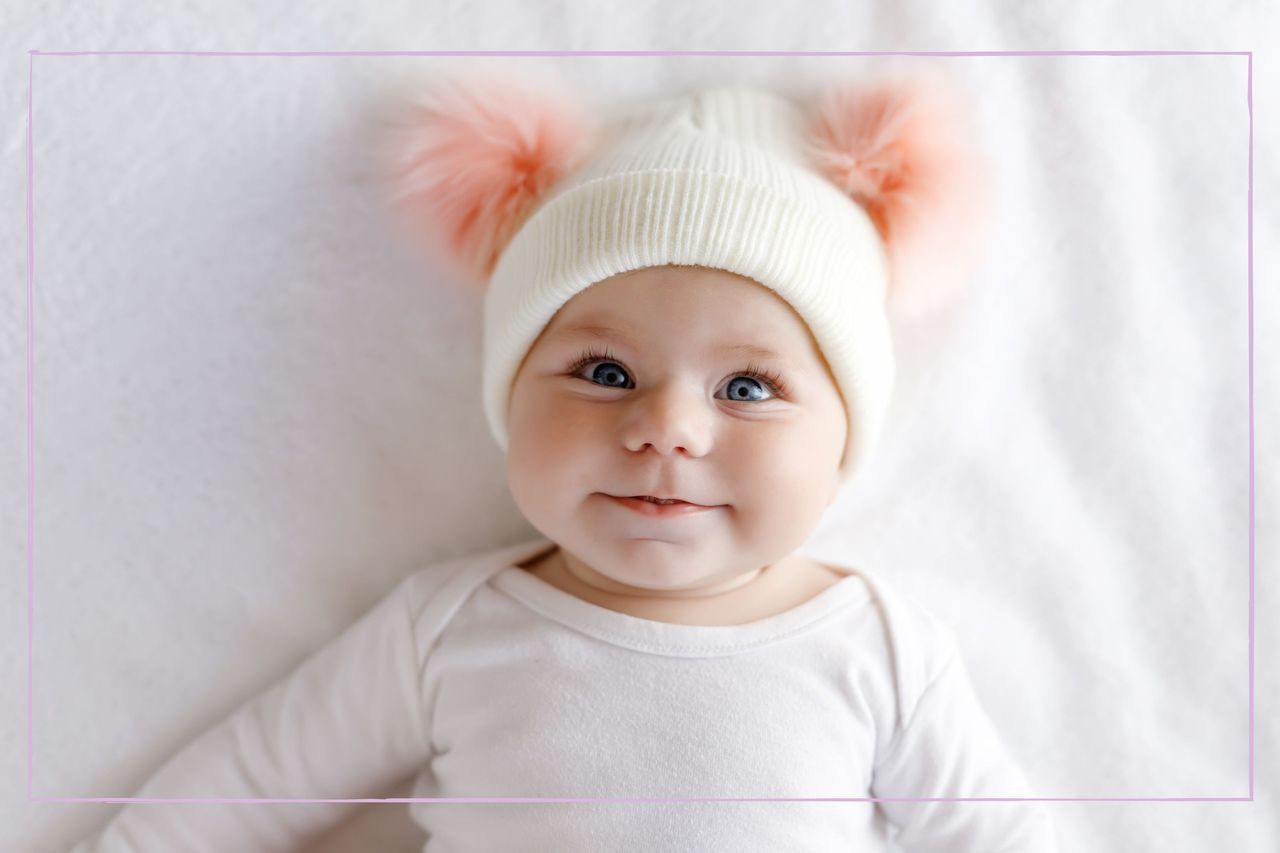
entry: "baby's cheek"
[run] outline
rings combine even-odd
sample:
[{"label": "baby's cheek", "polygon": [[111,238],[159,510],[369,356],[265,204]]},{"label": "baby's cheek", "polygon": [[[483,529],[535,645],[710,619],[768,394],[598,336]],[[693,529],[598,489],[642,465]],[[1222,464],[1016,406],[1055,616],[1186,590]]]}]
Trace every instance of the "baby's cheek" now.
[{"label": "baby's cheek", "polygon": [[552,395],[518,386],[512,401],[510,431],[510,443],[514,448],[517,444],[526,448],[542,448],[554,443],[556,436],[556,426],[558,411],[551,399]]},{"label": "baby's cheek", "polygon": [[825,474],[837,469],[844,451],[848,420],[842,411],[834,410],[829,412],[814,412],[790,425],[789,431],[776,442],[775,451],[769,457],[781,481],[780,486],[794,485],[798,481],[819,479]]},{"label": "baby's cheek", "polygon": [[758,497],[760,504],[768,507],[771,516],[781,524],[806,523],[814,513],[820,513],[826,506],[831,482],[838,470],[838,463],[843,447],[834,435],[794,434],[775,443],[765,452],[758,455],[759,465],[753,470],[754,482],[752,490]]},{"label": "baby's cheek", "polygon": [[586,429],[580,420],[549,411],[531,412],[512,428],[509,451],[521,476],[538,483],[545,484],[572,477],[572,472],[581,467],[588,461],[591,444],[584,434]]},{"label": "baby's cheek", "polygon": [[805,475],[809,460],[814,451],[815,436],[809,431],[799,428],[796,423],[779,421],[771,423],[754,423],[734,440],[733,455],[744,464],[739,468],[745,472],[745,465],[749,464],[754,477],[763,486],[775,489],[785,488],[791,480]]}]

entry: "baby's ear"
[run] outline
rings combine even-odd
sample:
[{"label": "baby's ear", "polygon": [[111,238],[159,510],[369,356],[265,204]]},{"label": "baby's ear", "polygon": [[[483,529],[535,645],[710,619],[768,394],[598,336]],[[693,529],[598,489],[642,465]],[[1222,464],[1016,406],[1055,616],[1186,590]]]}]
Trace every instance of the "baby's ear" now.
[{"label": "baby's ear", "polygon": [[470,283],[483,288],[514,232],[563,177],[576,169],[596,145],[600,130],[563,86],[544,76],[515,78],[514,73],[485,70],[443,77],[394,108],[396,112],[380,140],[380,155],[396,213],[403,217],[411,232],[438,247]]},{"label": "baby's ear", "polygon": [[816,169],[866,210],[885,244],[889,266],[888,304],[911,315],[938,306],[954,295],[976,264],[991,226],[994,196],[988,164],[978,151],[970,123],[974,108],[946,78],[916,71],[875,80],[831,85],[808,105],[809,123],[804,145]]}]

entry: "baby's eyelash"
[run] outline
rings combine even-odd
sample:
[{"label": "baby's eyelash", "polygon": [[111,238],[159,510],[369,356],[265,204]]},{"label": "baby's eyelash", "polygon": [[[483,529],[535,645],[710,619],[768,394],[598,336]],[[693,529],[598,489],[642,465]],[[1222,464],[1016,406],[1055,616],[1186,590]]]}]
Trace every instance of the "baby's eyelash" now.
[{"label": "baby's eyelash", "polygon": [[780,375],[773,371],[766,371],[760,365],[754,363],[749,363],[744,375],[763,381],[765,384],[770,385],[775,394],[785,396],[789,395],[788,389]]},{"label": "baby's eyelash", "polygon": [[[760,365],[753,362],[748,364],[747,368],[736,375],[745,375],[762,382],[770,387],[774,394],[785,397],[789,395],[788,387],[780,375],[773,371],[764,370]],[[592,347],[583,352],[578,358],[568,369],[569,374],[575,374],[588,364],[596,360],[618,361],[617,357],[606,347],[603,351],[597,348]]]},{"label": "baby's eyelash", "polygon": [[568,373],[576,373],[580,370],[587,364],[593,361],[600,360],[618,361],[617,357],[612,354],[607,348],[603,351],[596,348],[589,348],[581,354],[577,360],[568,368]]}]

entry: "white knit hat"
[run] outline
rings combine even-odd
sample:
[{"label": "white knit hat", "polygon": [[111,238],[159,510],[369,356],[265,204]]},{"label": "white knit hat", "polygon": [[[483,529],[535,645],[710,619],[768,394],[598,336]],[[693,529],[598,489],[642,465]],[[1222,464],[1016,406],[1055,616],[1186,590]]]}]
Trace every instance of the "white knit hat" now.
[{"label": "white knit hat", "polygon": [[[488,424],[499,445],[506,450],[509,396],[519,365],[548,322],[573,295],[615,274],[658,265],[700,265],[746,276],[775,292],[804,319],[829,366],[844,403],[850,427],[840,473],[846,482],[876,447],[893,389],[896,368],[885,298],[904,275],[909,253],[966,248],[980,198],[977,163],[954,136],[959,114],[925,78],[831,90],[822,105],[809,109],[784,95],[746,86],[721,86],[652,101],[603,124],[552,91],[493,77],[453,81],[419,101],[396,154],[400,201],[473,280],[484,282],[483,401]],[[945,293],[935,267],[915,290],[933,294],[917,306]]]}]

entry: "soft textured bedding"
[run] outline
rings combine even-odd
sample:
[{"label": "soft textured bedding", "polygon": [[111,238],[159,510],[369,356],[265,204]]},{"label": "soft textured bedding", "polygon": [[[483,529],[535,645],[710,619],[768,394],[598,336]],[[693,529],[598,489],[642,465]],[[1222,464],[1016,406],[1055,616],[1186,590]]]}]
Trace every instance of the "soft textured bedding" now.
[{"label": "soft textured bedding", "polygon": [[[26,50],[288,50],[631,49],[891,50],[1260,49],[1272,15],[1249,3],[1210,12],[1186,2],[1112,21],[1065,20],[1024,7],[934,17],[919,6],[824,3],[793,15],[778,4],[673,7],[657,3],[587,6],[553,21],[534,5],[474,3],[340,10],[340,3],[312,4],[304,18],[262,6],[236,17],[219,5],[207,25],[146,23],[145,3],[111,18],[23,10],[6,30],[5,244],[10,273],[3,337],[11,489],[6,490],[9,713],[4,716],[10,818],[0,823],[0,849],[62,851],[110,819],[115,803],[25,803],[29,756],[33,797],[126,798],[176,749],[284,675],[418,567],[534,536],[506,493],[502,456],[483,423],[479,378],[480,294],[457,281],[389,215],[376,178],[374,129],[396,97],[443,68],[485,62],[562,77],[602,108],[673,88],[736,79],[803,94],[824,81],[912,61],[943,70],[976,96],[982,138],[996,166],[999,224],[966,297],[951,310],[898,327],[899,386],[878,458],[829,510],[807,552],[887,576],[953,627],[977,691],[1033,787],[1049,804],[1064,850],[1265,851],[1280,845],[1274,802],[1127,802],[1135,798],[1249,798],[1251,776],[1274,769],[1271,601],[1263,566],[1274,531],[1275,441],[1259,433],[1251,457],[1250,388],[1259,424],[1272,415],[1274,300],[1255,260],[1255,374],[1250,381],[1250,58],[1240,55],[434,57],[354,55],[38,55],[28,67]],[[363,805],[315,850],[415,850],[423,843],[403,803]],[[32,81],[32,305],[25,298],[27,73]],[[1277,190],[1275,162],[1254,125],[1254,203]],[[1257,729],[1250,743],[1251,560],[1257,559]],[[1254,209],[1254,250],[1274,261],[1274,213]],[[1276,75],[1254,58],[1252,102],[1274,97]],[[1170,39],[1151,38],[1152,17],[1168,20]],[[29,331],[33,409],[26,408]],[[407,785],[367,797],[408,797]]]}]

